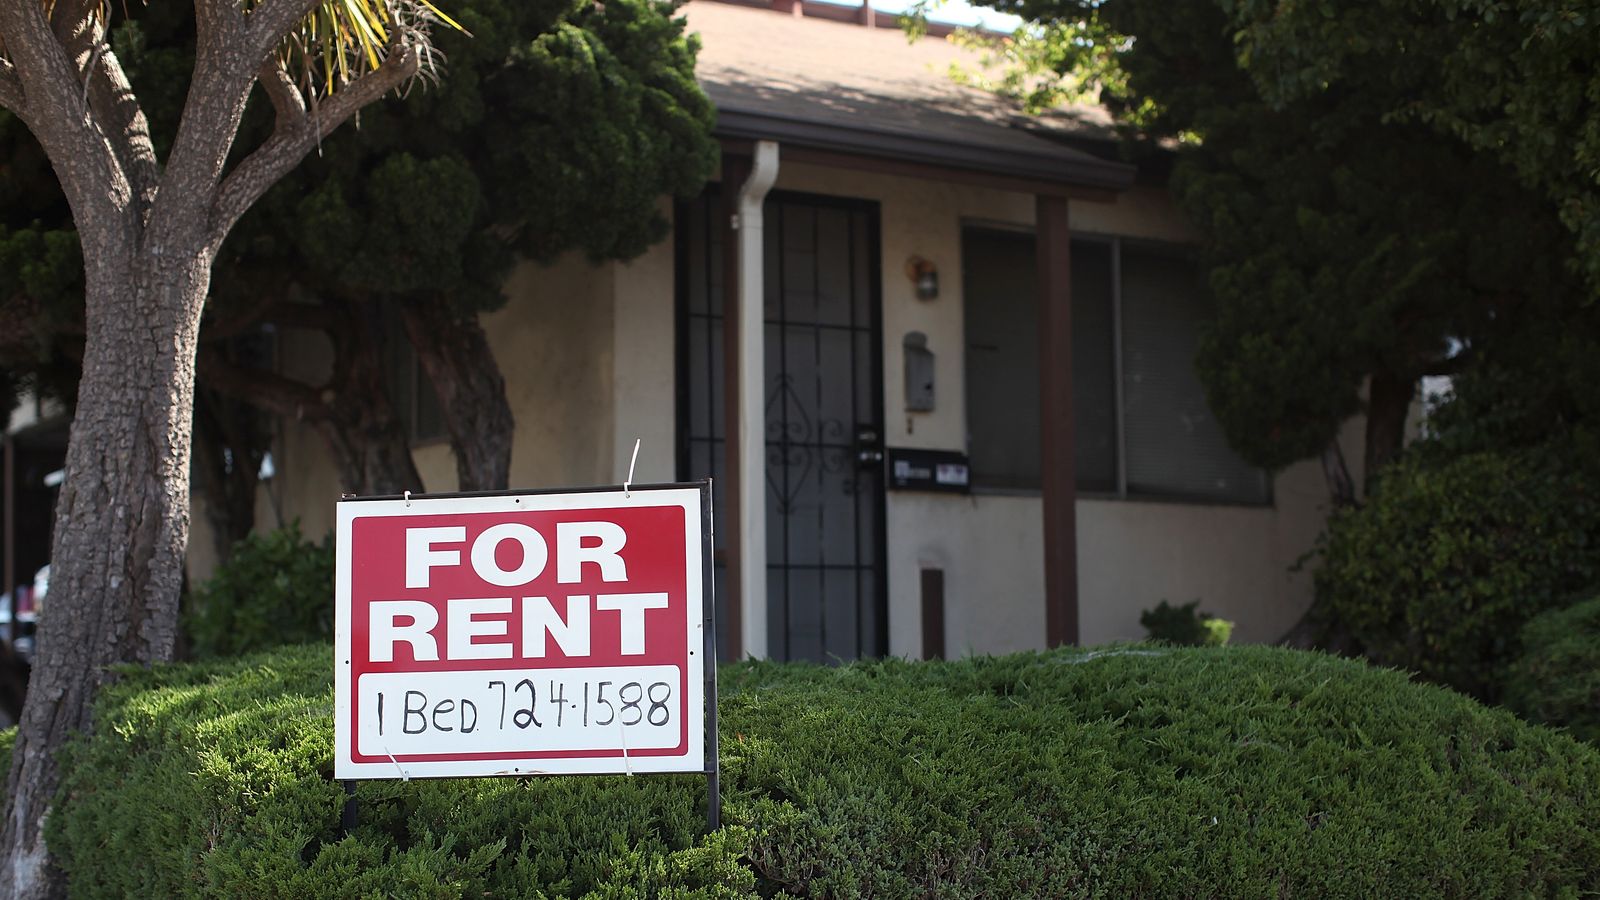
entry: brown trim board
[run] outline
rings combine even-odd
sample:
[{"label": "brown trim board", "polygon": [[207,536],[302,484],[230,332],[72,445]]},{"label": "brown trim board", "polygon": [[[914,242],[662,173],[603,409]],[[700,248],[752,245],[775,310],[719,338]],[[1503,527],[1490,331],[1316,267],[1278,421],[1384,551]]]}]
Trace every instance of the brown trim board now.
[{"label": "brown trim board", "polygon": [[1109,189],[1080,187],[988,172],[856,154],[812,149],[784,145],[782,153],[786,163],[811,164],[835,168],[958,184],[1029,194],[1054,196],[1090,202],[1110,203],[1116,199],[1117,192]]},{"label": "brown trim board", "polygon": [[1075,507],[1076,499],[1074,414],[1072,391],[1072,353],[1070,231],[1066,199],[1041,195],[1036,198],[1036,235],[1038,279],[1041,465],[1045,583],[1046,640],[1049,647],[1079,642]]},{"label": "brown trim board", "polygon": [[922,638],[922,659],[944,659],[946,653],[945,630],[945,581],[943,568],[923,568],[920,575]]}]

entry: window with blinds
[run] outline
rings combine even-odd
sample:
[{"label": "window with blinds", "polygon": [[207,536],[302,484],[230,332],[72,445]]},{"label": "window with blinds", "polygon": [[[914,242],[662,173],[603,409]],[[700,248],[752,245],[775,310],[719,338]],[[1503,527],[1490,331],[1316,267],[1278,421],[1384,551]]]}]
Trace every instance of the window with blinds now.
[{"label": "window with blinds", "polygon": [[432,381],[423,368],[399,318],[399,311],[385,307],[382,312],[382,366],[391,401],[412,445],[442,439],[447,435],[442,412]]},{"label": "window with blinds", "polygon": [[1200,329],[1210,313],[1194,262],[1170,248],[1124,243],[1119,245],[1121,266],[1122,366],[1126,487],[1127,493],[1265,504],[1270,498],[1266,473],[1247,464],[1232,451],[1209,408],[1193,364]]},{"label": "window with blinds", "polygon": [[[1086,236],[1072,241],[1073,360],[1047,362],[1072,365],[1078,491],[1108,495],[1255,504],[1270,503],[1270,477],[1234,455],[1210,411],[1193,367],[1199,329],[1209,313],[1193,262],[1179,248]],[[962,234],[968,439],[973,486],[991,490],[1037,490],[1039,485],[1039,358],[1034,237],[1024,232],[970,226]]]}]

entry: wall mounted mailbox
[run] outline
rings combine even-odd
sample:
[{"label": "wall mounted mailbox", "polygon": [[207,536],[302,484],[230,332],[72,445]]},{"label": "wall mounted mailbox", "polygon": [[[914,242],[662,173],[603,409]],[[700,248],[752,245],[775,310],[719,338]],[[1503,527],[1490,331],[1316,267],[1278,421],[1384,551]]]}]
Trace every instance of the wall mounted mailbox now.
[{"label": "wall mounted mailbox", "polygon": [[918,331],[907,332],[903,339],[905,406],[908,412],[932,412],[935,407],[934,372],[935,355],[928,347],[926,334]]},{"label": "wall mounted mailbox", "polygon": [[889,484],[892,489],[956,493],[970,493],[970,469],[968,456],[964,453],[953,451],[901,448],[890,448],[888,452],[889,460]]}]

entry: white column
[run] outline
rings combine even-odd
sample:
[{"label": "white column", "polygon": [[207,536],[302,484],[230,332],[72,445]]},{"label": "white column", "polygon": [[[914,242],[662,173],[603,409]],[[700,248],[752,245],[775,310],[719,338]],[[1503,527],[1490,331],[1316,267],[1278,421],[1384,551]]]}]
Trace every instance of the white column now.
[{"label": "white column", "polygon": [[759,141],[756,145],[750,175],[738,192],[738,349],[739,423],[738,431],[740,538],[740,594],[743,651],[747,656],[767,657],[767,576],[765,490],[764,279],[763,200],[777,177],[779,162],[778,144],[772,141]]}]

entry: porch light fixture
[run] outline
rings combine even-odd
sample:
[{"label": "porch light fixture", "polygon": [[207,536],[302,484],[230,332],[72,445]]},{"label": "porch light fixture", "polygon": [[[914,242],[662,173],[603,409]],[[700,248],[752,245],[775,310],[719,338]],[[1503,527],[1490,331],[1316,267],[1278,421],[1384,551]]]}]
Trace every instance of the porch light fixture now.
[{"label": "porch light fixture", "polygon": [[918,256],[912,256],[907,260],[905,268],[907,276],[914,284],[917,298],[926,301],[936,299],[939,293],[938,275],[936,267],[933,263]]}]

